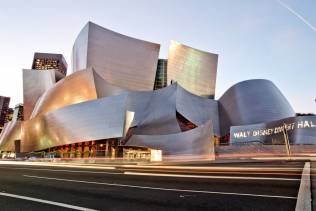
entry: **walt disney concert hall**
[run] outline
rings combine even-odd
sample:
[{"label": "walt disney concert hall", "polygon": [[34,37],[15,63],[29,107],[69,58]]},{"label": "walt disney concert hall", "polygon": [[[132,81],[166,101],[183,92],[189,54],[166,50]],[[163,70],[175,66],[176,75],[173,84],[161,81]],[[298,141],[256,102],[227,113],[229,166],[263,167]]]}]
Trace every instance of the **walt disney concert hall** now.
[{"label": "walt disney concert hall", "polygon": [[[290,144],[316,144],[316,116],[297,117],[292,107],[280,91],[270,80],[258,79],[243,81],[229,88],[218,100],[214,99],[215,93],[218,55],[200,50],[172,41],[169,48],[168,59],[159,59],[160,44],[158,44],[133,38],[111,31],[89,21],[80,32],[73,46],[72,53],[72,73],[67,75],[67,65],[61,55],[35,53],[32,69],[23,69],[24,121],[14,119],[6,125],[0,137],[0,150],[19,153],[32,152],[53,152],[60,157],[101,157],[138,156],[137,152],[142,152],[145,157],[148,149],[161,150],[163,156],[181,156],[188,155],[213,158],[215,154],[215,146],[220,144],[235,145],[256,143],[265,144],[284,144],[284,135],[288,137]],[[42,61],[49,62],[49,68],[37,69]]]}]

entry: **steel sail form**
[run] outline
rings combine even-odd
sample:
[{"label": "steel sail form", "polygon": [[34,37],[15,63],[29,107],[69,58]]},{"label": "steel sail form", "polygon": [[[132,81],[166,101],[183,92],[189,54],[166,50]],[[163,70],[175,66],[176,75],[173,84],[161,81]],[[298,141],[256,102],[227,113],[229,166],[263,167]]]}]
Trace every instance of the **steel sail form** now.
[{"label": "steel sail form", "polygon": [[144,91],[148,91],[153,89],[160,46],[159,44],[158,44],[129,37],[107,29],[91,22],[88,22],[79,34],[74,44],[73,48],[72,57],[73,71],[93,67],[100,76],[111,84],[130,90]]},{"label": "steel sail form", "polygon": [[255,79],[253,80],[247,80],[236,84],[227,90],[219,100],[219,110],[221,129],[222,135],[228,134],[231,126],[254,124],[259,123],[272,121],[295,116],[295,112],[287,100],[277,87],[269,80],[259,79]]}]

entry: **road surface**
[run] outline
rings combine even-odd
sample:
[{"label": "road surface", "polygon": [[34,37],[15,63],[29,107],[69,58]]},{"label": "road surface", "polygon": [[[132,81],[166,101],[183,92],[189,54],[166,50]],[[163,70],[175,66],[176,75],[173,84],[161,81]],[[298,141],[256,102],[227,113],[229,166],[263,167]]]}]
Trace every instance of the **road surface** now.
[{"label": "road surface", "polygon": [[15,163],[2,161],[0,165],[0,210],[7,210],[129,210],[255,210],[295,210],[296,201],[304,162],[270,162],[262,163],[226,164],[181,165],[173,166],[168,165],[152,166],[130,165],[67,165],[56,164],[56,166],[44,166],[47,164],[26,165],[22,162]]}]

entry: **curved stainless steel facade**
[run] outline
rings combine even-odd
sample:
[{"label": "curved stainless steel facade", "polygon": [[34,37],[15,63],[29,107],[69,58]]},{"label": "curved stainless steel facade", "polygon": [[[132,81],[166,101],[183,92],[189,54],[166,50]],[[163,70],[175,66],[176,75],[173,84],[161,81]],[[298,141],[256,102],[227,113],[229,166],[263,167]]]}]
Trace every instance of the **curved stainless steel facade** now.
[{"label": "curved stainless steel facade", "polygon": [[169,49],[168,61],[167,76],[167,80],[168,86],[173,81],[178,83],[187,90],[195,95],[202,96],[210,98],[214,98],[216,81],[217,67],[218,55],[206,52],[189,47],[178,43],[172,40]]},{"label": "curved stainless steel facade", "polygon": [[88,40],[89,28],[89,24],[90,23],[86,24],[84,28],[82,29],[77,37],[73,46],[72,53],[72,70],[73,72],[79,70],[88,68],[87,67],[87,63],[88,45]]},{"label": "curved stainless steel facade", "polygon": [[270,80],[256,79],[254,80],[248,80],[236,84],[227,90],[219,100],[219,110],[221,130],[222,135],[228,134],[231,126],[246,125],[267,122],[295,116],[295,112],[287,100],[276,86]]},{"label": "curved stainless steel facade", "polygon": [[22,122],[20,121],[11,121],[6,124],[1,134],[0,135],[0,149],[3,151],[15,151],[15,140],[21,140],[21,128]]},{"label": "curved stainless steel facade", "polygon": [[220,136],[219,114],[218,113],[218,102],[214,100],[205,98],[198,96],[195,95],[187,91],[179,85],[178,88],[176,106],[177,111],[193,123],[197,125],[198,126],[205,124],[207,121],[211,120],[214,131],[215,136]]},{"label": "curved stainless steel facade", "polygon": [[100,98],[112,96],[120,94],[128,90],[126,90],[120,87],[116,86],[112,84],[111,84],[102,78],[99,74],[94,71],[93,72],[94,80],[95,90],[96,88],[97,97]]},{"label": "curved stainless steel facade", "polygon": [[97,98],[97,95],[94,82],[94,78],[93,69],[89,68],[90,69],[78,71],[66,77],[62,80],[57,83],[54,87],[46,91],[41,97],[38,101],[32,113],[31,118],[32,118],[40,114],[44,114],[50,111],[52,111],[69,105],[87,101],[92,100]]},{"label": "curved stainless steel facade", "polygon": [[218,106],[216,101],[193,95],[176,83],[169,86],[168,87],[150,92],[137,92],[129,93],[127,106],[128,110],[136,112],[133,126],[137,126],[134,131],[137,135],[162,135],[182,132],[177,121],[176,112],[178,112],[187,119],[198,126],[205,124],[207,121],[211,120],[214,126],[215,134],[219,136]]},{"label": "curved stainless steel facade", "polygon": [[[145,109],[141,111],[143,116],[138,121],[137,128],[135,129],[135,133],[141,135],[151,135],[177,133],[181,131],[176,119],[176,108],[175,110],[176,98],[177,86],[173,85],[162,89],[151,92],[150,97],[147,102]],[[133,111],[132,108],[128,110]]]},{"label": "curved stainless steel facade", "polygon": [[24,118],[25,120],[29,119],[36,104],[36,103],[43,93],[53,87],[56,81],[55,74],[55,70],[32,70],[24,69],[23,72],[23,88],[24,110]]},{"label": "curved stainless steel facade", "polygon": [[[268,118],[278,118],[286,114],[282,109],[287,109],[289,115],[293,115],[290,105],[284,102],[283,96],[270,81],[262,80],[245,81],[234,86],[225,93],[219,102],[194,95],[175,83],[165,88],[153,91],[128,91],[107,82],[91,69],[76,72],[67,77],[45,93],[39,101],[37,109],[30,120],[23,122],[21,139],[22,151],[34,151],[62,145],[86,141],[113,138],[124,138],[128,130],[128,126],[133,129],[130,133],[131,137],[126,140],[128,145],[142,144],[149,147],[160,146],[157,141],[161,139],[161,144],[165,143],[164,139],[168,140],[175,139],[174,143],[167,144],[164,149],[167,154],[175,154],[189,150],[193,143],[204,143],[206,135],[200,131],[208,121],[214,131],[214,135],[219,136],[225,134],[225,130],[229,130],[234,124],[239,125],[248,121],[263,121]],[[178,121],[177,112],[197,127],[182,133]],[[268,95],[269,102],[266,98],[261,98],[262,102],[254,108],[250,103],[258,101],[259,93]],[[189,142],[172,153],[170,152],[180,143],[180,138]],[[2,139],[4,143],[12,143],[13,139],[5,135]],[[245,107],[250,114],[245,113],[244,116],[239,116],[244,112],[237,109]],[[252,85],[261,87],[260,92],[253,90]],[[228,109],[225,114],[222,109],[229,105]],[[255,119],[250,119],[255,116],[254,112],[258,112]],[[78,97],[83,101],[77,102]],[[238,95],[235,98],[231,93]],[[283,102],[282,107],[277,106]],[[267,108],[277,109],[271,111]],[[246,107],[246,101],[250,104]],[[220,132],[220,126],[224,133]],[[70,96],[74,98],[64,98]],[[149,143],[151,139],[154,143]]]},{"label": "curved stainless steel facade", "polygon": [[[45,92],[43,92],[41,96],[40,93],[43,89],[39,85],[30,91],[26,89],[30,96],[33,91],[39,95],[37,102],[33,109],[31,109],[32,113],[30,117],[33,118],[38,115],[46,113],[66,106],[100,98],[107,97],[120,94],[127,91],[119,87],[113,85],[106,81],[92,68],[87,69],[78,71],[68,76],[54,85],[50,85]],[[35,97],[30,97],[31,100]],[[26,99],[25,102],[29,102]]]},{"label": "curved stainless steel facade", "polygon": [[[21,151],[23,152],[46,149],[51,147],[82,142],[90,140],[96,140],[112,138],[123,138],[126,134],[129,126],[134,128],[132,134],[137,137],[142,135],[153,136],[169,135],[173,139],[173,134],[177,134],[178,139],[184,139],[188,140],[187,151],[193,143],[203,142],[203,148],[210,136],[206,137],[205,129],[204,125],[211,121],[218,125],[217,118],[210,115],[203,115],[203,112],[210,112],[216,115],[217,109],[217,105],[211,100],[192,95],[175,83],[168,87],[159,90],[146,92],[128,91],[123,90],[115,96],[100,98],[79,103],[65,104],[59,108],[37,113],[29,121],[24,121],[22,126],[23,130],[21,140]],[[183,136],[177,120],[176,111],[196,122],[198,128],[192,129],[197,132],[186,131]],[[68,92],[66,84],[71,82],[65,78],[61,83],[66,83],[63,89],[56,87],[51,89],[58,93],[59,98],[63,99]],[[72,75],[79,76],[91,77],[91,70],[83,70]],[[59,102],[53,99],[47,97],[45,102],[50,106],[49,102]],[[196,106],[196,110],[189,110],[190,106]],[[211,107],[207,109],[202,109],[203,105]],[[55,91],[60,89],[64,92]],[[185,104],[185,102],[195,102],[191,103]],[[197,148],[191,150],[195,151],[199,149]],[[193,137],[190,143],[190,136]],[[208,129],[213,126],[207,126]]]},{"label": "curved stainless steel facade", "polygon": [[111,84],[130,90],[152,90],[154,85],[155,76],[160,46],[161,45],[153,43],[129,37],[109,30],[90,22],[87,23],[87,24],[77,37],[73,49],[73,71],[90,67],[93,67],[99,75]]},{"label": "curved stainless steel facade", "polygon": [[164,155],[195,155],[208,157],[214,154],[214,140],[212,132],[212,126],[210,121],[196,128],[186,132],[166,135],[133,135],[126,145],[135,146],[143,146],[152,148],[157,149],[161,149]]},{"label": "curved stainless steel facade", "polygon": [[126,95],[122,95],[99,99],[68,106],[36,117],[23,123],[23,132],[21,144],[21,151],[23,152],[39,150],[62,145],[86,141],[120,137],[123,137],[125,116],[125,103]]}]

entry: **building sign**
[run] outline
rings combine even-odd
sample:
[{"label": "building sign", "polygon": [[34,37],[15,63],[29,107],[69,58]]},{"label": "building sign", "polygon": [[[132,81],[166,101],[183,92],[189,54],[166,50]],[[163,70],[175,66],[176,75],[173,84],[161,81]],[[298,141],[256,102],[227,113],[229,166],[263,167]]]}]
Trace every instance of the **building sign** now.
[{"label": "building sign", "polygon": [[284,139],[283,132],[284,128],[288,133],[290,144],[316,144],[316,116],[301,116],[297,117],[293,117],[265,123],[249,125],[239,126],[234,126],[230,128],[230,144],[240,144],[252,142],[256,142],[266,144],[285,144]]}]

